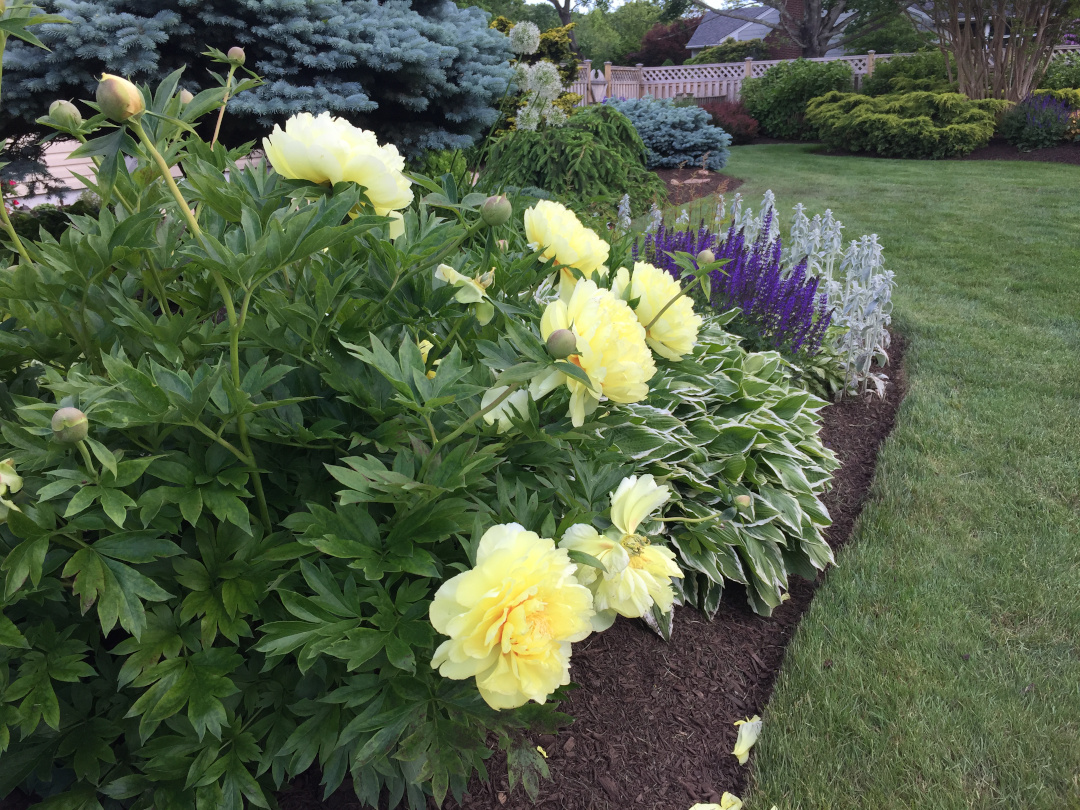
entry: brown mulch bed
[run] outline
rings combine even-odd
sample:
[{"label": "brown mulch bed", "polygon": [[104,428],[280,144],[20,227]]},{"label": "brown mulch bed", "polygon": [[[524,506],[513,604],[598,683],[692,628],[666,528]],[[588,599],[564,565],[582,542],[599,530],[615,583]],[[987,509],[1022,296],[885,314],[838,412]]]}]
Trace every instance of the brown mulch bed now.
[{"label": "brown mulch bed", "polygon": [[721,173],[699,168],[679,168],[675,169],[659,169],[655,172],[665,184],[668,192],[668,205],[683,205],[696,199],[716,193],[729,193],[742,185],[744,181]]}]

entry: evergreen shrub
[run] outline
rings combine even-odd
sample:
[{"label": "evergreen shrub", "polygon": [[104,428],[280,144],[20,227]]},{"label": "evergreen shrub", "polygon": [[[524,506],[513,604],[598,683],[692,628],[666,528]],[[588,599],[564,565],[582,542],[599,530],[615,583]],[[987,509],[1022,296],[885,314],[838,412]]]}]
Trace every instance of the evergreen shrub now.
[{"label": "evergreen shrub", "polygon": [[974,101],[960,94],[920,92],[873,97],[852,93],[832,92],[810,101],[806,115],[807,124],[816,127],[821,140],[830,147],[854,152],[867,151],[886,157],[909,158],[942,158],[966,154],[987,144],[994,133],[998,117],[1010,106],[1009,102],[994,99]]},{"label": "evergreen shrub", "polygon": [[[98,78],[105,72],[155,84],[177,68],[202,62],[206,48],[244,47],[247,67],[265,78],[264,85],[231,101],[224,131],[229,142],[238,144],[258,137],[274,124],[297,112],[331,112],[392,141],[410,155],[426,149],[465,148],[486,132],[497,116],[495,106],[510,79],[508,38],[487,26],[485,12],[477,8],[459,8],[447,0],[378,2],[374,0],[73,0],[45,0],[39,5],[71,21],[38,26],[37,33],[51,53],[13,40],[4,72],[5,116],[0,125],[0,137],[40,131],[34,124],[52,100],[91,97]],[[185,75],[185,86],[193,93],[215,86],[209,73],[192,70]]]},{"label": "evergreen shrub", "polygon": [[666,194],[665,185],[646,167],[646,147],[629,119],[611,105],[592,105],[574,109],[565,126],[542,128],[532,132],[518,131],[502,136],[492,146],[484,173],[485,182],[494,186],[533,187],[541,189],[578,210],[601,210],[607,213],[613,211],[624,194],[629,194],[633,212],[642,213],[651,203],[662,201]]},{"label": "evergreen shrub", "polygon": [[816,62],[800,59],[779,64],[771,68],[761,77],[744,80],[741,91],[741,99],[749,114],[758,121],[764,134],[771,137],[808,140],[816,137],[816,130],[804,120],[809,100],[832,91],[851,91],[853,76],[851,68],[845,61]]},{"label": "evergreen shrub", "polygon": [[648,154],[647,163],[650,168],[676,168],[680,166],[699,166],[717,171],[725,166],[730,154],[727,147],[731,144],[731,136],[710,123],[710,114],[697,105],[677,105],[672,99],[657,99],[647,95],[644,99],[608,100],[604,103],[628,117],[644,142]]},{"label": "evergreen shrub", "polygon": [[861,86],[861,93],[872,96],[877,96],[902,92],[924,91],[933,92],[956,92],[956,86],[948,81],[944,56],[940,51],[935,49],[922,51],[908,56],[895,57],[887,60],[876,61],[873,75],[864,79]]}]

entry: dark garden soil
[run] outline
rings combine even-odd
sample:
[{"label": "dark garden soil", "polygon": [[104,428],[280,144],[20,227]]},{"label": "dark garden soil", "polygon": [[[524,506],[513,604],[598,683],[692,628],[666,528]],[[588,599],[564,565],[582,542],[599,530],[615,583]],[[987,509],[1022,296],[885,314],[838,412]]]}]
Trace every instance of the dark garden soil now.
[{"label": "dark garden soil", "polygon": [[[789,599],[768,619],[751,613],[740,586],[729,587],[713,622],[690,608],[676,608],[673,639],[666,644],[640,621],[619,619],[611,629],[574,646],[571,677],[580,686],[559,709],[576,719],[556,737],[544,736],[534,740],[547,751],[552,780],[543,780],[537,802],[530,802],[520,786],[508,791],[505,758],[497,753],[487,764],[492,780],[486,784],[476,777],[460,805],[448,799],[447,810],[625,810],[682,810],[697,802],[719,802],[724,790],[741,796],[749,773],[730,753],[738,736],[733,721],[763,713],[794,630],[826,573],[813,582],[793,577]],[[907,385],[902,365],[906,341],[895,334],[889,353],[890,382],[885,399],[850,399],[823,409],[823,440],[842,461],[824,500],[834,520],[825,537],[835,550],[845,545],[871,487],[879,447],[892,428]],[[348,781],[324,802],[316,769],[310,770],[277,795],[281,810],[361,810]],[[0,801],[0,810],[22,810],[30,804],[18,793]]]},{"label": "dark garden soil", "polygon": [[[676,608],[673,639],[666,644],[640,621],[618,620],[612,629],[574,646],[571,677],[580,686],[560,708],[577,720],[558,735],[535,738],[547,753],[552,780],[543,780],[537,801],[531,803],[520,786],[508,791],[505,758],[497,754],[488,763],[491,783],[474,778],[462,803],[446,802],[450,810],[625,810],[682,810],[697,802],[719,802],[724,790],[740,796],[746,786],[748,770],[731,755],[737,734],[733,721],[764,712],[787,645],[824,574],[815,583],[793,577],[790,598],[767,619],[750,612],[740,587],[730,587],[713,622],[692,609]],[[852,399],[824,408],[823,439],[842,460],[825,501],[835,522],[825,535],[834,550],[844,545],[863,506],[874,475],[878,449],[892,428],[906,387],[902,364],[905,340],[896,334],[889,352],[889,383],[885,400]],[[359,810],[360,805],[346,786],[324,803],[314,771],[295,781],[289,790],[279,795],[282,810]]]},{"label": "dark garden soil", "polygon": [[668,193],[668,205],[684,205],[696,199],[716,193],[729,193],[742,185],[744,181],[721,173],[699,168],[679,168],[675,169],[659,169],[655,172],[666,185]]}]

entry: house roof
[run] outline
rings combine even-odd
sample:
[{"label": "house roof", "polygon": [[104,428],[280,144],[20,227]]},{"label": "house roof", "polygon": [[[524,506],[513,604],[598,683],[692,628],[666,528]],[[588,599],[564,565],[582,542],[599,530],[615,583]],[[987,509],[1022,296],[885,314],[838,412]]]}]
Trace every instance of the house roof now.
[{"label": "house roof", "polygon": [[[718,44],[741,28],[748,24],[747,21],[724,16],[716,12],[707,12],[688,43],[686,47],[691,49],[709,47]],[[739,12],[746,15],[755,17],[764,12],[770,10],[765,6],[758,5],[739,8]]]}]

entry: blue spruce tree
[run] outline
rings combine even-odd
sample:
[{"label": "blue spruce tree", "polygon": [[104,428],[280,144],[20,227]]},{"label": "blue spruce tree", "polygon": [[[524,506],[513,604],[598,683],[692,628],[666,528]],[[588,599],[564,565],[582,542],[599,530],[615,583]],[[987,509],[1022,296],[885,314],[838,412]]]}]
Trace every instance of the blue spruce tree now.
[{"label": "blue spruce tree", "polygon": [[200,68],[208,62],[201,54],[210,46],[225,50],[236,44],[246,49],[246,66],[264,77],[266,84],[229,102],[233,141],[256,137],[295,111],[326,112],[341,116],[414,154],[425,148],[454,148],[468,145],[491,124],[510,75],[507,37],[488,27],[485,13],[475,8],[460,8],[446,0],[211,0],[45,0],[39,5],[72,21],[70,25],[44,25],[39,34],[51,52],[11,42],[4,70],[5,119],[0,125],[0,136],[15,136],[33,131],[33,122],[55,98],[91,98],[100,73],[109,72],[152,84],[176,68],[189,65],[181,84],[193,91],[210,86],[211,78]]}]

